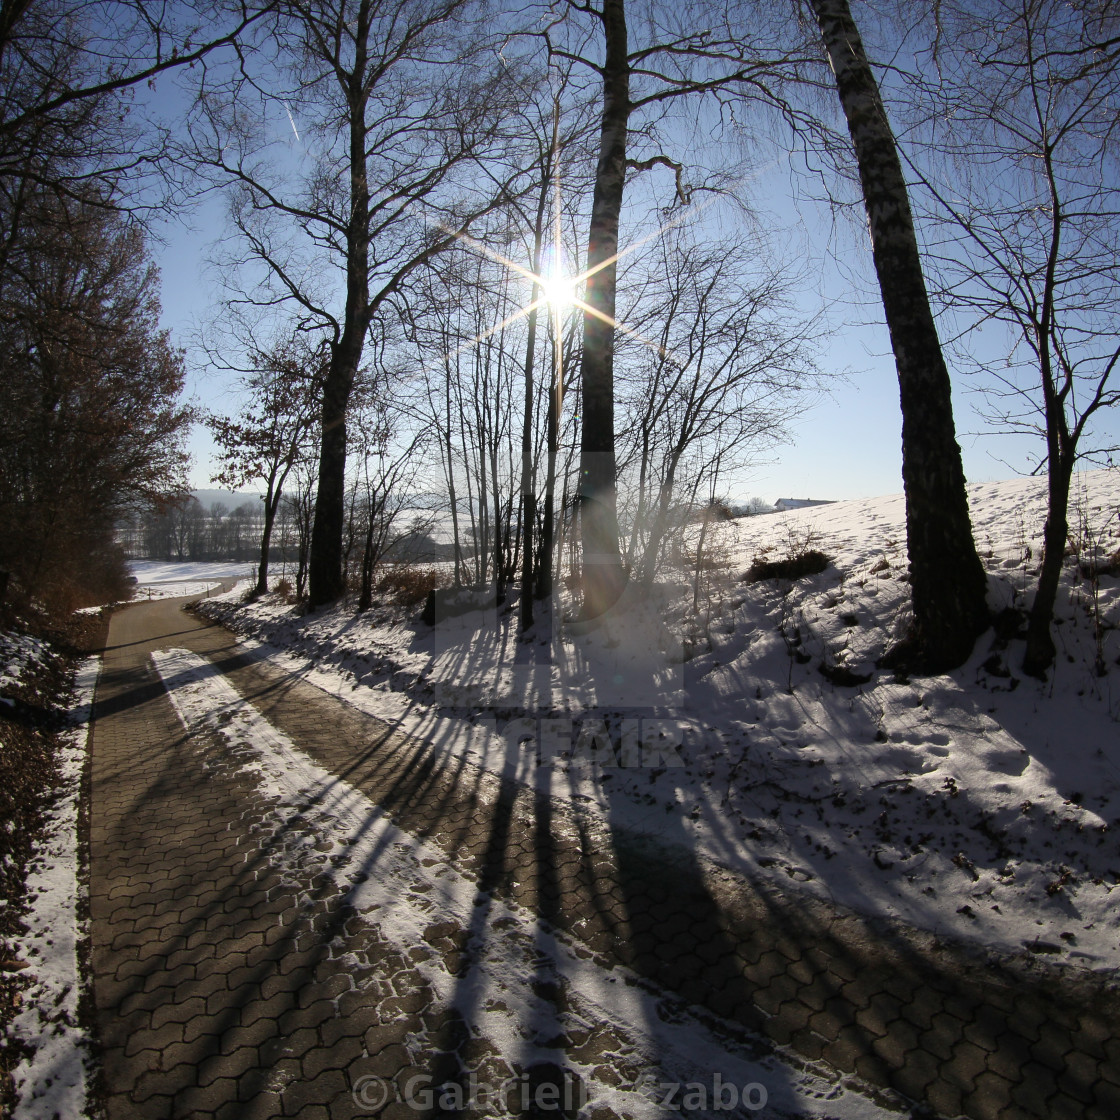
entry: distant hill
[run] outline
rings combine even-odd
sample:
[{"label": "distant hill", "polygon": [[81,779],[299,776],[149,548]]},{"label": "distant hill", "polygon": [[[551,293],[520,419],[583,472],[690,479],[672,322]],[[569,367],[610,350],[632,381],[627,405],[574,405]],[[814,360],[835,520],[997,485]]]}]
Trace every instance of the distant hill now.
[{"label": "distant hill", "polygon": [[191,491],[192,495],[201,503],[204,509],[208,510],[212,504],[219,502],[226,506],[230,511],[247,502],[259,503],[263,498],[259,493],[251,492],[235,492],[218,489],[201,489]]}]

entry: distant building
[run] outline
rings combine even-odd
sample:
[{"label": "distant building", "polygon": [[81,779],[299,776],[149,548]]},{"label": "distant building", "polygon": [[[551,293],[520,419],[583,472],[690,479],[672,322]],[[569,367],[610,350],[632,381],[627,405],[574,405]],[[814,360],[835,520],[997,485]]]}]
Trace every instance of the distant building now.
[{"label": "distant building", "polygon": [[776,511],[788,511],[822,505],[829,504],[833,504],[834,500],[820,500],[788,498],[780,498],[775,502],[774,507]]}]

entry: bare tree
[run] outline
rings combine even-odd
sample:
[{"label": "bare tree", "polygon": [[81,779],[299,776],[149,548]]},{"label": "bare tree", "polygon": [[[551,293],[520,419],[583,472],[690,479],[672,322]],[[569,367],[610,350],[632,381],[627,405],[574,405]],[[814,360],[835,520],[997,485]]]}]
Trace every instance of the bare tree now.
[{"label": "bare tree", "polygon": [[910,576],[914,619],[910,642],[892,652],[927,670],[950,669],[966,659],[987,622],[986,578],[973,541],[960,449],[956,439],[949,376],[927,294],[906,182],[882,97],[847,0],[810,0],[833,73],[857,162],[872,245],[873,258],[898,373],[903,420],[902,450]]},{"label": "bare tree", "polygon": [[[292,306],[307,327],[328,337],[329,357],[321,388],[318,484],[310,559],[310,601],[314,606],[338,597],[343,591],[342,537],[345,509],[347,409],[370,331],[383,335],[409,297],[409,281],[475,219],[507,195],[507,185],[476,174],[478,159],[499,146],[506,72],[498,55],[478,53],[478,12],[465,0],[332,1],[327,3],[286,2],[275,19],[258,25],[251,47],[242,48],[242,67],[220,84],[208,79],[192,119],[193,161],[234,190],[233,220],[243,249],[240,293],[233,298],[265,307]],[[298,161],[276,139],[275,122],[289,122],[297,139]]]},{"label": "bare tree", "polygon": [[[938,82],[918,82],[925,103],[926,137],[942,158],[920,173],[945,239],[937,251],[940,300],[962,321],[961,358],[994,382],[992,418],[1003,429],[1041,435],[1048,485],[1042,564],[1029,622],[1024,670],[1043,677],[1056,655],[1050,627],[1069,531],[1067,511],[1073,470],[1082,457],[1112,453],[1113,443],[1085,442],[1102,410],[1120,403],[1116,315],[1120,302],[1120,166],[1114,144],[1120,112],[1120,74],[1115,67],[1117,14],[1095,5],[1036,0],[991,0],[980,7],[949,3],[941,8],[942,34],[935,43]],[[1006,357],[1001,363],[978,362],[974,353],[999,330]]]},{"label": "bare tree", "polygon": [[135,96],[135,88],[209,59],[237,41],[272,6],[275,0],[223,0],[219,3],[151,3],[147,0],[6,0],[0,7],[0,201],[10,216],[0,238],[0,272],[5,268],[11,247],[27,234],[32,221],[25,209],[44,193],[143,214],[167,202],[167,192],[151,189],[170,167],[165,157],[170,126]]},{"label": "bare tree", "polygon": [[692,230],[680,229],[667,233],[640,267],[651,274],[640,286],[640,305],[627,315],[628,321],[656,345],[633,344],[619,349],[620,383],[628,423],[620,444],[619,471],[632,484],[631,527],[626,559],[636,578],[649,582],[653,577],[670,528],[690,521],[696,512],[687,495],[702,477],[709,496],[720,490],[723,473],[771,447],[786,434],[786,424],[816,392],[821,378],[811,353],[821,329],[815,317],[794,312],[793,293],[800,277],[781,269],[772,246],[741,237],[714,245],[695,242]]},{"label": "bare tree", "polygon": [[288,475],[298,460],[307,454],[316,416],[315,404],[324,361],[323,347],[313,347],[304,336],[286,339],[265,351],[254,351],[249,355],[253,368],[246,380],[248,397],[238,415],[232,418],[210,413],[205,419],[218,447],[220,469],[211,481],[236,489],[259,480],[264,482],[263,518],[257,579],[253,594],[259,596],[267,592],[269,553],[273,528]]},{"label": "bare tree", "polygon": [[5,74],[0,136],[5,139],[67,124],[65,114],[79,103],[98,101],[154,79],[164,73],[200,62],[219,48],[232,45],[275,4],[263,0],[257,3],[223,0],[219,3],[152,4],[139,0],[7,0],[0,8],[0,60]]},{"label": "bare tree", "polygon": [[656,146],[636,159],[629,147],[634,119],[644,118],[639,130],[649,135],[654,119],[680,98],[701,95],[760,102],[789,115],[793,109],[780,93],[783,82],[795,77],[808,57],[797,43],[781,44],[765,25],[771,22],[759,5],[714,3],[683,13],[658,4],[641,9],[640,44],[631,48],[626,0],[599,0],[599,4],[568,0],[569,17],[581,17],[595,27],[596,58],[558,41],[559,24],[548,31],[550,55],[589,67],[601,81],[602,110],[599,148],[586,253],[582,360],[580,375],[582,399],[580,486],[584,611],[589,618],[599,614],[617,599],[625,580],[620,549],[616,489],[614,349],[619,228],[628,171],[648,171],[660,166],[673,172],[676,199],[686,206],[694,189],[686,183],[684,166]]}]

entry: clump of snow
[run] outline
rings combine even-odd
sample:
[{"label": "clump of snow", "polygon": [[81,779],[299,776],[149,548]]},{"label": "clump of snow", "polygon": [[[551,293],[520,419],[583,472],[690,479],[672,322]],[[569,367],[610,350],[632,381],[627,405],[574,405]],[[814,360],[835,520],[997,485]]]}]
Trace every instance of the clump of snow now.
[{"label": "clump of snow", "polygon": [[[9,631],[0,631],[0,692],[15,685],[24,677],[28,675],[32,666],[43,661],[46,655],[48,647],[45,641],[32,635]],[[13,701],[0,696],[0,700],[10,705]]]},{"label": "clump of snow", "polygon": [[11,939],[10,952],[18,959],[28,962],[28,986],[23,993],[23,1009],[9,1025],[12,1036],[29,1046],[29,1055],[12,1073],[18,1099],[12,1120],[49,1120],[53,1117],[79,1117],[85,1115],[89,1072],[88,1039],[78,1017],[81,982],[78,954],[79,939],[84,936],[77,909],[84,888],[79,877],[78,806],[93,696],[100,660],[90,657],[78,670],[70,730],[63,736],[58,760],[61,779],[48,810],[45,830],[37,840],[26,880],[27,909],[21,917],[27,932]]},{"label": "clump of snow", "polygon": [[[1053,625],[1059,660],[1045,683],[1021,675],[1023,620],[1032,600],[1045,518],[1045,482],[1035,478],[971,486],[975,540],[989,572],[989,602],[1000,626],[980,638],[970,662],[948,675],[900,678],[876,662],[909,621],[904,500],[898,495],[744,519],[711,528],[697,609],[671,578],[635,597],[595,629],[562,623],[556,608],[552,639],[540,624],[534,644],[517,640],[515,611],[475,612],[428,627],[380,609],[359,617],[345,605],[304,615],[273,597],[245,606],[232,593],[203,607],[310,681],[448,752],[563,799],[576,799],[614,821],[691,848],[717,865],[777,879],[871,915],[894,919],[1007,953],[1042,953],[1073,966],[1104,970],[1120,964],[1120,845],[1120,761],[1114,756],[1120,713],[1120,579],[1111,560],[1120,546],[1120,470],[1079,475],[1071,510],[1071,547]],[[813,547],[832,559],[826,571],[797,580],[743,581],[755,559],[781,559]]]}]

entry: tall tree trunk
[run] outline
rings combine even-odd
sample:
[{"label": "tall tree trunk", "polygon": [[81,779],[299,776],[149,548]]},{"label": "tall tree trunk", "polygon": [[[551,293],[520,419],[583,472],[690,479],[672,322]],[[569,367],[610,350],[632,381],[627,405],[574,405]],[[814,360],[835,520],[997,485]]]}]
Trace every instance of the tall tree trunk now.
[{"label": "tall tree trunk", "polygon": [[371,318],[369,292],[370,196],[366,164],[367,48],[370,32],[368,3],[359,6],[354,37],[356,55],[347,80],[348,120],[348,156],[347,163],[350,218],[346,231],[346,287],[345,310],[340,337],[333,343],[322,390],[322,424],[319,472],[309,562],[309,604],[313,608],[341,597],[345,591],[342,542],[345,506],[346,414]]},{"label": "tall tree trunk", "polygon": [[[526,349],[524,369],[524,403],[521,439],[521,558],[522,566],[520,608],[520,626],[523,633],[535,622],[533,606],[535,583],[534,533],[537,510],[533,464],[533,418],[535,398],[534,378],[538,309],[535,305],[528,315]],[[539,276],[541,261],[542,229],[545,196],[542,190],[542,205],[538,206],[537,225],[534,235],[533,272]],[[540,298],[540,284],[534,281],[531,291],[531,305]]]},{"label": "tall tree trunk", "polygon": [[298,511],[298,545],[296,587],[297,598],[302,600],[307,592],[312,517],[313,513],[313,505],[308,492],[301,495]]},{"label": "tall tree trunk", "polygon": [[553,591],[555,558],[555,496],[557,465],[559,450],[559,427],[563,393],[563,368],[557,314],[554,310],[550,316],[553,325],[554,373],[549,395],[546,425],[546,465],[539,554],[535,594],[537,599],[542,601],[551,597]]},{"label": "tall tree trunk", "polygon": [[340,598],[344,592],[343,555],[343,535],[345,519],[345,472],[347,447],[346,414],[356,363],[351,368],[340,347],[336,347],[323,390],[322,419],[318,480],[308,561],[309,597],[310,606],[315,607]]},{"label": "tall tree trunk", "polygon": [[[481,408],[476,406],[476,425],[478,441],[478,459],[479,469],[477,506],[478,510],[479,557],[478,574],[478,585],[484,585],[488,582],[489,566],[494,554],[491,545],[490,505],[487,445],[486,433],[490,427],[485,406]],[[480,376],[477,371],[476,361],[476,386],[480,386]]]},{"label": "tall tree trunk", "polygon": [[[522,588],[520,610],[521,631],[526,632],[534,623],[534,600],[551,593],[552,501],[553,497],[555,457],[552,453],[553,394],[549,396],[547,450],[550,474],[546,481],[545,517],[548,529],[542,528],[542,539],[547,531],[548,558],[536,551],[537,543],[534,539],[538,510],[533,461],[533,423],[536,392],[534,378],[539,307],[533,306],[528,319],[528,336],[526,345],[523,424],[521,448],[522,534]],[[561,230],[559,191],[554,186],[558,157],[560,108],[558,97],[553,106],[552,128],[547,168],[542,154],[542,179],[535,220],[532,265],[534,275],[541,276],[542,252],[550,191],[554,191],[556,211],[553,244],[556,266],[560,265]],[[541,283],[533,282],[530,304],[535,305],[542,295]],[[557,309],[547,304],[546,311],[550,321],[559,324]],[[548,591],[542,590],[541,573],[547,564]]]},{"label": "tall tree trunk", "polygon": [[521,632],[533,625],[533,594],[536,578],[533,549],[533,531],[536,527],[536,491],[533,478],[533,354],[536,348],[536,308],[529,312],[529,340],[525,344],[525,413],[521,436]]},{"label": "tall tree trunk", "polygon": [[275,492],[273,480],[269,478],[264,505],[264,514],[256,585],[253,594],[258,597],[267,593],[267,580],[269,564],[269,551],[274,522],[279,501],[279,493]]},{"label": "tall tree trunk", "polygon": [[1057,267],[1061,256],[1065,216],[1054,173],[1052,152],[1046,149],[1043,156],[1050,192],[1050,239],[1039,318],[1034,326],[1036,351],[1039,355],[1046,424],[1048,482],[1048,507],[1038,585],[1030,614],[1023,668],[1028,674],[1043,680],[1056,655],[1051,626],[1068,536],[1068,505],[1072,474],[1077,460],[1076,451],[1079,431],[1088,413],[1084,413],[1076,429],[1071,433],[1064,399],[1073,382],[1065,378],[1063,389],[1058,388],[1052,351]]},{"label": "tall tree trunk", "polygon": [[933,671],[956,667],[969,656],[977,636],[987,626],[986,577],[973,541],[960,450],[955,437],[950,384],[924,282],[911,210],[898,153],[877,85],[846,0],[810,0],[835,77],[840,102],[847,121],[859,169],[877,273],[898,373],[903,420],[902,449],[910,576],[914,616],[913,665]]},{"label": "tall tree trunk", "polygon": [[1043,554],[1035,597],[1029,617],[1026,648],[1023,664],[1024,672],[1044,680],[1046,672],[1053,662],[1056,651],[1051,632],[1051,625],[1068,537],[1068,504],[1075,456],[1059,450],[1056,440],[1052,440],[1048,476],[1048,506],[1044,534]]},{"label": "tall tree trunk", "polygon": [[275,515],[274,509],[271,513],[266,503],[261,540],[261,551],[258,566],[257,582],[254,591],[255,596],[264,595],[267,591],[267,582],[269,563],[269,551]]},{"label": "tall tree trunk", "polygon": [[509,575],[508,566],[509,519],[502,508],[502,492],[498,453],[502,434],[499,429],[502,402],[501,398],[503,386],[502,370],[504,350],[504,345],[499,350],[495,380],[493,408],[489,425],[490,434],[489,445],[491,499],[493,506],[493,541],[494,577],[498,602],[504,602],[506,581]]},{"label": "tall tree trunk", "polygon": [[603,111],[586,264],[585,301],[592,310],[584,313],[581,373],[582,415],[580,482],[583,612],[586,617],[598,616],[619,598],[624,580],[620,554],[616,499],[613,363],[616,299],[616,256],[618,249],[620,216],[625,183],[628,120],[631,110],[624,0],[603,0],[602,18],[605,41],[605,58],[603,66]]},{"label": "tall tree trunk", "polygon": [[454,458],[452,440],[451,386],[450,364],[448,361],[445,382],[446,425],[443,440],[444,454],[446,458],[448,487],[453,531],[454,585],[457,587],[462,585],[462,571],[464,560],[462,552],[454,472]]}]

